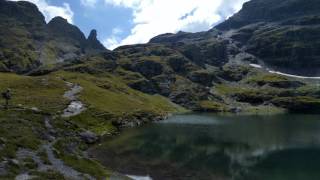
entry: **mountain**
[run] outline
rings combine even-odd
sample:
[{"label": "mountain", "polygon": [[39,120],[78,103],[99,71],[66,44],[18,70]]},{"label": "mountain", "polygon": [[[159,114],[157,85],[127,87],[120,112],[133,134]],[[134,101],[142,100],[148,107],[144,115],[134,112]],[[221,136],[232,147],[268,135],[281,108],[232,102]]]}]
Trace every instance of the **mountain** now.
[{"label": "mountain", "polygon": [[96,53],[101,52],[99,51],[104,51],[105,49],[105,48],[97,38],[97,32],[94,28],[90,33],[87,40],[86,45],[85,44],[86,50],[87,52]]},{"label": "mountain", "polygon": [[239,42],[239,45],[248,52],[252,53],[257,57],[265,64],[273,69],[295,74],[314,76],[320,75],[320,53],[318,50],[320,47],[320,3],[316,0],[287,0],[283,1],[273,0],[255,0],[245,3],[241,11],[236,14],[223,23],[219,24],[216,28],[223,31],[230,31],[229,36],[233,39]]},{"label": "mountain", "polygon": [[[310,83],[306,81],[269,73],[267,69],[301,75],[317,75],[319,70],[319,40],[318,3],[314,0],[288,0],[279,2],[275,0],[253,0],[244,4],[243,9],[236,14],[209,31],[196,33],[179,32],[175,34],[165,34],[152,38],[148,44],[124,46],[111,51],[106,50],[98,40],[96,30],[92,30],[87,39],[80,29],[60,17],[53,18],[47,25],[43,17],[36,7],[30,3],[1,1],[4,11],[1,23],[20,22],[11,24],[12,28],[2,29],[3,33],[9,33],[20,32],[23,36],[4,35],[11,43],[5,41],[0,44],[3,48],[2,53],[1,66],[4,71],[13,71],[19,73],[26,73],[37,75],[63,69],[67,71],[93,74],[97,75],[106,72],[112,73],[125,81],[129,87],[148,94],[159,94],[188,109],[202,111],[249,111],[252,107],[266,108],[273,107],[299,111],[299,107],[287,107],[286,101],[296,97],[312,97],[310,102],[303,98],[297,106],[309,104],[316,105],[318,96],[315,92],[303,91],[304,87],[309,87]],[[261,68],[254,68],[249,64],[260,64]],[[11,58],[7,52],[12,52],[16,58]],[[20,9],[13,12],[10,8]]]},{"label": "mountain", "polygon": [[106,50],[100,42],[94,37],[97,33],[94,29],[88,38],[88,40],[78,27],[70,24],[64,19],[60,17],[54,17],[47,25],[43,16],[35,5],[31,3],[23,1],[14,2],[2,0],[0,2],[0,28],[1,26],[0,34],[1,38],[0,45],[1,49],[0,54],[0,69],[3,71],[11,71],[21,73],[27,73],[41,67],[53,66],[58,63],[77,58],[90,53],[97,53]]},{"label": "mountain", "polygon": [[0,93],[10,88],[12,92],[9,109],[0,112],[0,179],[34,178],[39,179],[104,179],[114,173],[86,155],[86,150],[102,138],[118,134],[122,128],[139,126],[152,121],[162,120],[172,113],[199,112],[250,114],[303,113],[319,113],[320,103],[320,85],[319,78],[307,78],[296,75],[313,76],[319,75],[320,31],[319,3],[315,0],[253,0],[245,4],[241,11],[209,31],[195,33],[179,32],[175,34],[169,33],[157,36],[145,44],[123,46],[111,51],[104,48],[97,38],[97,31],[93,29],[87,38],[80,29],[60,17],[55,17],[48,24],[35,5],[29,2],[0,0]]},{"label": "mountain", "polygon": [[286,0],[282,1],[276,0],[254,0],[248,2],[244,4],[242,9],[238,13],[234,15],[224,22],[215,27],[221,30],[238,29],[245,26],[250,24],[261,23],[273,23],[277,22],[280,24],[293,24],[297,25],[306,24],[319,24],[318,17],[320,14],[319,10],[320,6],[317,0],[307,0],[303,1],[299,0]]},{"label": "mountain", "polygon": [[36,60],[39,55],[36,49],[39,49],[41,42],[45,37],[45,23],[44,16],[39,12],[37,7],[33,4],[26,2],[10,2],[2,0],[0,2],[0,37],[1,35],[0,44],[1,49],[0,54],[0,69],[3,71],[15,71],[24,72],[29,69],[33,69],[39,66],[40,62]]}]

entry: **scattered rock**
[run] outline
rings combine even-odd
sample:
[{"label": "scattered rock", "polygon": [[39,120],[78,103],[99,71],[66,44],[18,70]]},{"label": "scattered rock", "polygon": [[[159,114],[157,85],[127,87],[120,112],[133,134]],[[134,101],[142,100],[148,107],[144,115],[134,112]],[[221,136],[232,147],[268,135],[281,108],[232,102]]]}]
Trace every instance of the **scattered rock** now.
[{"label": "scattered rock", "polygon": [[89,144],[92,144],[98,141],[99,139],[99,137],[94,133],[90,131],[84,131],[86,132],[82,132],[79,134],[82,140]]},{"label": "scattered rock", "polygon": [[235,108],[231,108],[230,111],[230,112],[235,113],[240,113],[242,110],[242,108],[238,107],[233,107]]},{"label": "scattered rock", "polygon": [[11,159],[10,162],[10,163],[14,165],[19,166],[20,164],[19,160],[15,159]]},{"label": "scattered rock", "polygon": [[0,176],[3,176],[7,174],[7,170],[6,167],[8,162],[7,161],[3,161],[1,162],[0,163]]},{"label": "scattered rock", "polygon": [[71,89],[64,94],[64,97],[70,100],[71,100],[71,102],[66,109],[65,108],[63,115],[62,113],[62,117],[69,117],[74,116],[79,114],[85,110],[87,110],[82,102],[77,100],[77,94],[79,94],[83,89],[82,87],[76,84],[75,86],[73,83],[67,82],[66,83]]},{"label": "scattered rock", "polygon": [[85,109],[84,104],[83,106],[82,102],[78,101],[72,101],[70,105],[67,105],[69,106],[65,109],[63,114],[62,117],[69,117],[77,115],[84,111]]},{"label": "scattered rock", "polygon": [[36,113],[38,113],[42,111],[40,110],[36,107],[32,107],[31,110]]},{"label": "scattered rock", "polygon": [[34,178],[34,176],[32,176],[27,173],[22,173],[24,174],[21,174],[15,177],[15,180],[29,180]]}]

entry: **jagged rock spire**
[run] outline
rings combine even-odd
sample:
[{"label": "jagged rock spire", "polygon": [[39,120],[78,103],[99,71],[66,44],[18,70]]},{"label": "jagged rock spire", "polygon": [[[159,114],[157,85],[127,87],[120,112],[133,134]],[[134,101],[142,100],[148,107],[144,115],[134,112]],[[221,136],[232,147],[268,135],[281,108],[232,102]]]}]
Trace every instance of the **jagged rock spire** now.
[{"label": "jagged rock spire", "polygon": [[106,50],[106,49],[97,38],[97,30],[93,29],[90,33],[87,40],[87,49],[100,50]]}]

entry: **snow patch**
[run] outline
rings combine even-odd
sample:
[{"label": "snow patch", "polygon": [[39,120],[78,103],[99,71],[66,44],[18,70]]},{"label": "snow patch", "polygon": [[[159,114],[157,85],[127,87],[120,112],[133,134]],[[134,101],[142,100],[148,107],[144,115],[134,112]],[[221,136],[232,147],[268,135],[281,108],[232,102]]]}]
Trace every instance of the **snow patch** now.
[{"label": "snow patch", "polygon": [[250,66],[256,68],[260,68],[261,70],[262,66],[261,65],[255,64],[249,64]]},{"label": "snow patch", "polygon": [[320,77],[314,77],[302,76],[289,74],[276,71],[269,70],[268,72],[274,74],[283,75],[284,76],[296,78],[301,79],[311,79],[320,80]]},{"label": "snow patch", "polygon": [[[302,76],[290,74],[277,71],[273,71],[273,70],[266,69],[269,73],[274,74],[276,74],[289,77],[301,79],[309,79],[320,80],[320,77],[314,77]],[[262,69],[263,67],[261,65],[257,64],[248,64],[252,67]]]},{"label": "snow patch", "polygon": [[141,176],[129,175],[125,175],[128,177],[134,180],[152,180],[152,179],[149,175],[147,176]]}]

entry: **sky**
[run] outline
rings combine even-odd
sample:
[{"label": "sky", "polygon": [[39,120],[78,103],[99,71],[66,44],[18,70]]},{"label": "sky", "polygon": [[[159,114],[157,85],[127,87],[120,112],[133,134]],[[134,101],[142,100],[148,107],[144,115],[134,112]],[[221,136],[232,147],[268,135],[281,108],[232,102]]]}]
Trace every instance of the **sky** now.
[{"label": "sky", "polygon": [[207,31],[220,22],[226,19],[241,9],[244,2],[249,0],[27,0],[37,5],[39,9],[44,15],[47,22],[56,16],[64,17],[68,22],[78,26],[87,36],[92,29],[98,30],[98,39],[103,43],[105,47],[111,50],[119,46],[132,44],[147,43],[151,38],[160,34],[169,33],[175,33],[179,31],[192,32]]}]

